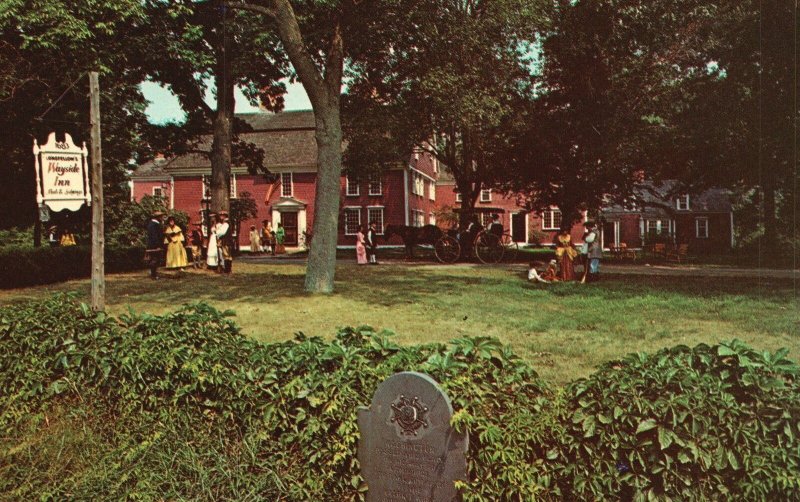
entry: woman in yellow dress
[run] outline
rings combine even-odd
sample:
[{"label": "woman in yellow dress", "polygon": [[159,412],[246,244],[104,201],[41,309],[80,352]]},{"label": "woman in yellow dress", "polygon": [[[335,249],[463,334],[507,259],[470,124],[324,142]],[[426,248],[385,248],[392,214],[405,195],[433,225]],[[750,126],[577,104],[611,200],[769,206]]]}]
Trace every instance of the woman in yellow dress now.
[{"label": "woman in yellow dress", "polygon": [[165,244],[167,245],[166,260],[166,268],[171,269],[181,269],[188,266],[187,256],[184,245],[185,239],[182,229],[177,225],[174,217],[168,217],[167,226],[164,231],[165,239]]}]

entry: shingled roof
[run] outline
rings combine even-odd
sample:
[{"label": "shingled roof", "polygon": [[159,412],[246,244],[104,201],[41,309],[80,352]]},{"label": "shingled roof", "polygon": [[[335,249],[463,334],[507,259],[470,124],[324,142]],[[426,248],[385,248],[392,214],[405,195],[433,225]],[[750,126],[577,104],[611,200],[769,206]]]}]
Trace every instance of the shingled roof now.
[{"label": "shingled roof", "polygon": [[[236,114],[237,118],[244,120],[253,130],[238,134],[240,141],[252,143],[265,152],[264,164],[267,169],[316,166],[317,160],[317,149],[314,135],[315,131],[314,116],[312,111],[292,111],[279,113],[256,113]],[[202,153],[189,153],[166,160],[151,161],[139,166],[130,177],[134,179],[148,179],[171,176],[176,171],[188,169],[211,169],[210,158]],[[205,135],[194,149],[211,152],[212,135]]]}]

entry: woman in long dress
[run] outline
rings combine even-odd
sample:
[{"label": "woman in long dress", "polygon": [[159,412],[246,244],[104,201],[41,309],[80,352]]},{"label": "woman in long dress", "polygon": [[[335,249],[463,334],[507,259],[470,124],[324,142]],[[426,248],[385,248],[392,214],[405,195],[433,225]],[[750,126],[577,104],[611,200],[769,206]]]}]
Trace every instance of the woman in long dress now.
[{"label": "woman in long dress", "polygon": [[168,217],[167,226],[164,231],[165,239],[165,244],[167,245],[166,260],[166,268],[171,269],[182,269],[188,266],[187,256],[184,245],[185,239],[182,229],[176,223],[174,217]]},{"label": "woman in long dress", "polygon": [[575,280],[574,261],[578,254],[571,241],[571,236],[569,230],[562,230],[556,238],[556,256],[558,260],[560,268],[560,281],[570,281]]},{"label": "woman in long dress", "polygon": [[219,253],[216,232],[217,219],[215,217],[211,222],[209,233],[209,238],[207,252],[207,265],[209,269],[213,270],[217,269],[219,262]]},{"label": "woman in long dress", "polygon": [[367,259],[365,243],[365,230],[363,226],[361,226],[357,235],[356,245],[357,263],[360,265],[367,264]]}]

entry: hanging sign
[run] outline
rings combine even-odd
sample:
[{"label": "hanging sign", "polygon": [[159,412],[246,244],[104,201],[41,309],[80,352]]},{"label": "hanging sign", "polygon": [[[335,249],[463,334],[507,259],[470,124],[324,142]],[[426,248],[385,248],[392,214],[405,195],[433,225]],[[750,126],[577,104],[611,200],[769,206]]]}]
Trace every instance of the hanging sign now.
[{"label": "hanging sign", "polygon": [[88,150],[84,141],[82,148],[75,145],[70,135],[66,133],[64,142],[57,141],[55,132],[51,132],[48,137],[47,143],[40,147],[35,138],[33,150],[35,158],[37,201],[39,205],[45,204],[53,211],[57,212],[65,209],[76,212],[85,203],[91,206],[91,198],[87,162]]}]

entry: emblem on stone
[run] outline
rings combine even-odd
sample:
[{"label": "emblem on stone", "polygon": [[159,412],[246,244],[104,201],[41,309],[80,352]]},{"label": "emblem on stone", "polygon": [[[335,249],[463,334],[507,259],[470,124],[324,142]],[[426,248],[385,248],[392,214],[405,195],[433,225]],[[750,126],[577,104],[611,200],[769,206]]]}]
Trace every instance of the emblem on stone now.
[{"label": "emblem on stone", "polygon": [[400,395],[397,401],[391,405],[392,413],[391,422],[396,423],[401,429],[402,434],[417,436],[417,430],[421,427],[429,427],[425,417],[429,409],[421,403],[418,396],[410,399],[403,395]]}]

